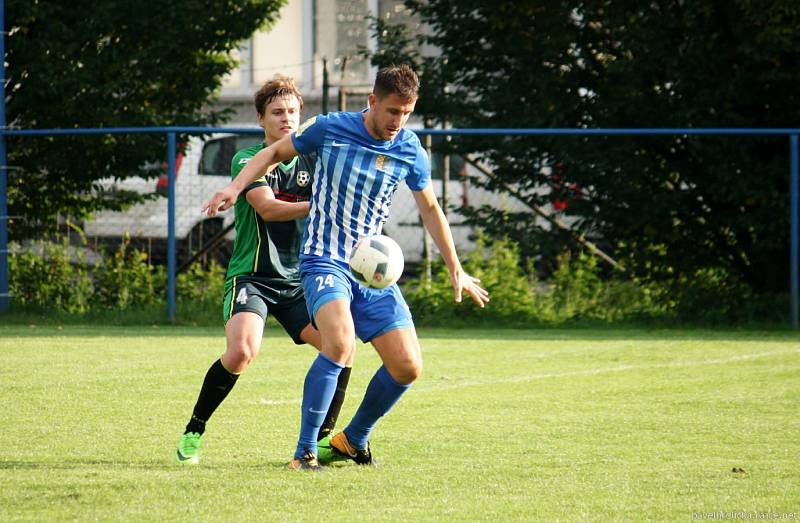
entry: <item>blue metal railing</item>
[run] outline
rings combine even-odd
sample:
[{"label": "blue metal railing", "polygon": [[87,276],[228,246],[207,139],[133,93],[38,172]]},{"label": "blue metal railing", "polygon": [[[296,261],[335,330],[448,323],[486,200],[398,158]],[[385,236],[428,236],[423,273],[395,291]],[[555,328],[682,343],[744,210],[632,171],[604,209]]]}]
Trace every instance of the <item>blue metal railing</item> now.
[{"label": "blue metal railing", "polygon": [[[175,281],[176,259],[175,217],[175,177],[176,135],[180,133],[187,134],[209,134],[216,133],[259,134],[263,132],[261,128],[245,127],[124,127],[57,129],[4,129],[5,114],[0,103],[0,314],[8,309],[8,250],[7,181],[6,136],[44,136],[145,133],[164,133],[167,139],[168,173],[168,314],[171,321],[175,321]],[[800,211],[800,196],[798,140],[800,128],[769,128],[765,129],[747,128],[642,128],[615,129],[609,128],[585,129],[526,129],[499,128],[495,129],[426,129],[414,130],[420,135],[544,136],[563,135],[583,136],[688,135],[783,135],[789,137],[790,153],[790,259],[791,325],[796,330],[800,322],[800,265]],[[0,37],[0,57],[3,45]]]}]

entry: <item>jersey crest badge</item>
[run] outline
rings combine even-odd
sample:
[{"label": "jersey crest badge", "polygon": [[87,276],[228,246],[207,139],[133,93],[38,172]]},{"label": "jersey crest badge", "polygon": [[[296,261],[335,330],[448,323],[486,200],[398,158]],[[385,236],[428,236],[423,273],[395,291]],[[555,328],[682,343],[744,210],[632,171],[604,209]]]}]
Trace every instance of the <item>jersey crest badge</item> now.
[{"label": "jersey crest badge", "polygon": [[376,170],[383,171],[388,160],[386,156],[382,155],[378,155],[376,159]]},{"label": "jersey crest badge", "polygon": [[296,176],[296,182],[299,187],[303,187],[307,186],[309,182],[311,177],[308,171],[299,171]]}]

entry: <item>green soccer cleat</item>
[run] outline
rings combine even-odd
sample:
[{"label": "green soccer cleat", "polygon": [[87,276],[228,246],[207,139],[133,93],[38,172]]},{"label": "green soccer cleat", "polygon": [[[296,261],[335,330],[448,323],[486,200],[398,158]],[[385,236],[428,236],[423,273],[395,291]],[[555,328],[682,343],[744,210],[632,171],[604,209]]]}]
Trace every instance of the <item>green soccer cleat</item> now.
[{"label": "green soccer cleat", "polygon": [[197,465],[200,460],[199,449],[201,442],[201,434],[194,432],[190,432],[182,435],[179,442],[177,450],[176,458],[179,463]]},{"label": "green soccer cleat", "polygon": [[326,436],[317,443],[318,449],[318,460],[321,465],[328,465],[337,462],[344,461],[348,458],[337,450],[330,444],[330,436]]}]

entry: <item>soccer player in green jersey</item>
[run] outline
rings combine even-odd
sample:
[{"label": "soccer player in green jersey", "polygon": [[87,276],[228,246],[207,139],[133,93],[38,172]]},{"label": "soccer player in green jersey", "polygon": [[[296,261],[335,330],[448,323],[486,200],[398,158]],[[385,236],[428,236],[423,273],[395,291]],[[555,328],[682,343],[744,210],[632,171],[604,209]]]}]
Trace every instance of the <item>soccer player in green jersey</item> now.
[{"label": "soccer player in green jersey", "polygon": [[[233,387],[239,376],[259,353],[266,316],[272,314],[297,344],[308,343],[319,349],[321,345],[320,333],[310,324],[300,274],[299,252],[311,193],[311,183],[316,157],[312,154],[298,156],[272,167],[265,175],[247,186],[235,203],[235,218],[236,236],[233,253],[227,269],[223,305],[223,312],[227,345],[224,354],[212,364],[206,375],[191,417],[178,444],[177,461],[196,465],[199,461],[199,446],[208,420]],[[303,102],[301,94],[291,79],[278,76],[263,85],[254,98],[259,125],[264,128],[265,138],[264,143],[239,151],[232,160],[231,173],[234,179],[252,157],[268,145],[297,130]],[[328,410],[325,422],[319,433],[320,440],[332,431],[341,408],[350,373],[351,360],[337,381],[337,394]]]}]

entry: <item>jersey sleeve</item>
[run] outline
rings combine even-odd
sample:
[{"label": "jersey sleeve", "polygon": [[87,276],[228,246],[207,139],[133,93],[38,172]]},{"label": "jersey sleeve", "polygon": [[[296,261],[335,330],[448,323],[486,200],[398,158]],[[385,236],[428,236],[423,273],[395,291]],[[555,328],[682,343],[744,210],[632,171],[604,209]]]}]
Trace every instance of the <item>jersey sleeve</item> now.
[{"label": "jersey sleeve", "polygon": [[[253,156],[253,153],[246,149],[238,152],[231,160],[231,179],[236,178],[247,163],[248,163]],[[265,177],[263,176],[250,183],[242,192],[242,196],[250,190],[267,184]]]},{"label": "jersey sleeve", "polygon": [[292,136],[292,142],[298,153],[303,154],[314,152],[323,141],[324,136],[327,129],[329,118],[325,115],[318,115],[305,121]]},{"label": "jersey sleeve", "polygon": [[412,191],[420,191],[426,188],[430,182],[430,164],[427,152],[417,140],[417,150],[415,160],[406,179],[406,183]]}]

